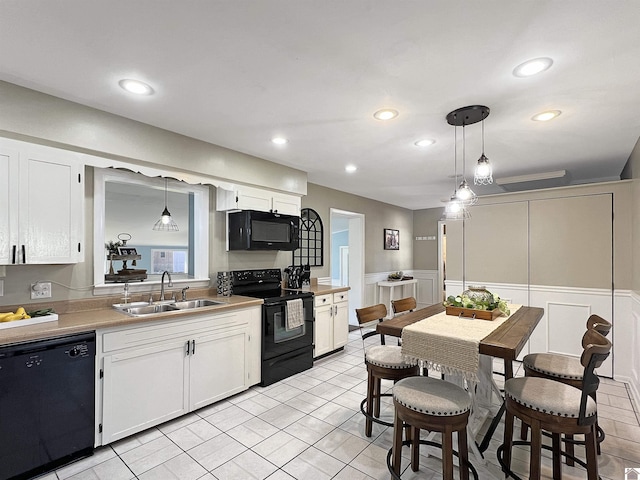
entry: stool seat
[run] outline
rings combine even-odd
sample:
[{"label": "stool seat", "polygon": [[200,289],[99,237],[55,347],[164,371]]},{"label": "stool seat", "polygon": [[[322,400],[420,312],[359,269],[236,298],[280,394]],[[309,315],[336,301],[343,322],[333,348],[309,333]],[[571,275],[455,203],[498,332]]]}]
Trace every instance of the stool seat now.
[{"label": "stool seat", "polygon": [[415,366],[417,362],[407,362],[402,359],[401,348],[400,346],[381,345],[377,345],[368,348],[365,352],[365,362],[381,367],[395,369],[402,369]]},{"label": "stool seat", "polygon": [[[520,377],[507,380],[505,384],[505,395],[519,404],[530,409],[547,414],[570,418],[578,418],[580,414],[582,391],[566,384],[537,377]],[[590,397],[586,397],[586,408],[584,414],[586,418],[595,416],[597,412],[596,402]]]},{"label": "stool seat", "polygon": [[564,355],[544,353],[528,354],[524,357],[523,362],[524,367],[532,370],[548,377],[552,377],[560,379],[582,381],[584,368],[580,362],[580,358],[571,357]]},{"label": "stool seat", "polygon": [[428,377],[409,377],[399,381],[393,388],[393,397],[395,401],[412,410],[424,414],[436,416],[450,416],[463,414],[471,409],[471,397],[463,388],[448,382]]}]

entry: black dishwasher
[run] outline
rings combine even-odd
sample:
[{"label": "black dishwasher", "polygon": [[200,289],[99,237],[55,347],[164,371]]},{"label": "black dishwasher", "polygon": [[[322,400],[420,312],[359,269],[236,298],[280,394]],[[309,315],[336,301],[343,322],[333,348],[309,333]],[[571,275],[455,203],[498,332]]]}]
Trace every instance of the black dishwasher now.
[{"label": "black dishwasher", "polygon": [[36,341],[13,344],[0,347],[0,480],[27,478],[54,468],[77,458],[91,454],[93,450],[95,430],[95,332],[90,332]]}]

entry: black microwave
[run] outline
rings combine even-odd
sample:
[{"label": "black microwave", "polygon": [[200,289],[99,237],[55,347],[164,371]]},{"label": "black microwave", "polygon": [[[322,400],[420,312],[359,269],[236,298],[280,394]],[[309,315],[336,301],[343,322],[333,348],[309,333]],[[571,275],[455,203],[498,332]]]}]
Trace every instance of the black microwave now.
[{"label": "black microwave", "polygon": [[228,234],[229,250],[277,250],[292,251],[297,249],[299,244],[299,230],[300,216],[250,210],[228,213]]}]

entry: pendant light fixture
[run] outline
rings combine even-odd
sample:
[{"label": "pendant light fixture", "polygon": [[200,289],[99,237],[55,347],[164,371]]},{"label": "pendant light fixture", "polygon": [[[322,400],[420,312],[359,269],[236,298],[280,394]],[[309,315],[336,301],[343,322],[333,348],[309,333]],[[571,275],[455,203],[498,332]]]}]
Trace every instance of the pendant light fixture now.
[{"label": "pendant light fixture", "polygon": [[[465,130],[466,126],[482,121],[489,113],[489,108],[481,105],[473,105],[459,108],[449,113],[446,118],[448,123],[454,127],[454,194],[446,205],[444,214],[442,220],[457,220],[470,218],[468,207],[477,203],[477,196],[470,187],[465,176],[466,145]],[[463,168],[462,181],[458,187],[457,181],[457,127],[462,127],[463,131],[463,151],[462,160]]]},{"label": "pendant light fixture", "polygon": [[160,218],[153,227],[153,231],[180,231],[176,223],[173,219],[169,211],[167,206],[168,186],[168,179],[165,178],[165,206]]},{"label": "pendant light fixture", "polygon": [[451,221],[462,220],[470,217],[470,214],[465,204],[458,198],[456,189],[458,184],[457,169],[457,129],[454,128],[454,192],[447,203],[443,214],[440,220],[447,221]]},{"label": "pendant light fixture", "polygon": [[462,169],[462,177],[463,179],[456,192],[456,196],[461,203],[466,207],[474,205],[477,203],[477,196],[469,186],[466,179],[465,169],[466,159],[466,148],[465,127],[464,122],[462,126],[463,140]]},{"label": "pendant light fixture", "polygon": [[487,108],[487,113],[482,119],[482,153],[480,157],[477,162],[474,177],[474,185],[488,185],[493,183],[492,171],[492,167],[489,162],[489,159],[485,156],[484,149],[484,118],[489,115],[489,111]]}]

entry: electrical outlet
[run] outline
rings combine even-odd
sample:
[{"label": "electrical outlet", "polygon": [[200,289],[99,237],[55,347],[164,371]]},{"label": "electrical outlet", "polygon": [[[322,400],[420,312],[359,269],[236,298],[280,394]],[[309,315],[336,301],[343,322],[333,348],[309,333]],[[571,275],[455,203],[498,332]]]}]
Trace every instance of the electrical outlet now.
[{"label": "electrical outlet", "polygon": [[4,280],[2,279],[0,279],[0,296],[3,296],[4,294]]},{"label": "electrical outlet", "polygon": [[51,298],[52,294],[51,293],[51,282],[39,282],[31,285],[31,299]]}]

